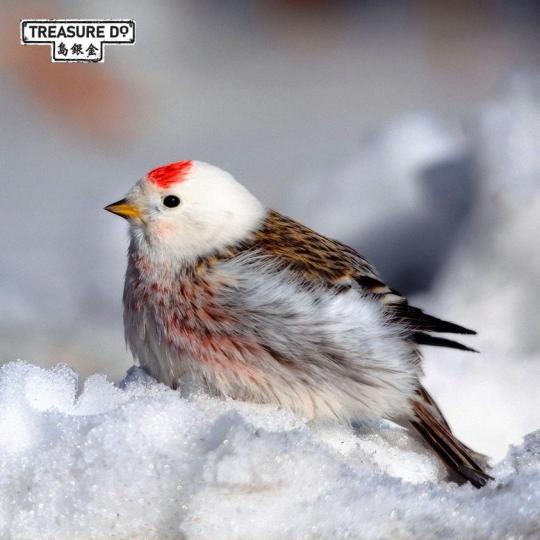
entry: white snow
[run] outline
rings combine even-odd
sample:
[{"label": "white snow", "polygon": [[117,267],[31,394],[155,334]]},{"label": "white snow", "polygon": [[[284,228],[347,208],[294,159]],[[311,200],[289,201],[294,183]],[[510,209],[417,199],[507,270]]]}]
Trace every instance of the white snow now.
[{"label": "white snow", "polygon": [[425,298],[415,300],[429,311],[478,330],[478,336],[466,341],[482,352],[479,356],[426,348],[426,385],[442,406],[456,432],[473,447],[499,459],[506,453],[508,445],[520,443],[523,435],[540,427],[540,394],[537,389],[540,377],[540,312],[538,305],[540,294],[540,253],[539,246],[540,185],[540,79],[516,77],[508,94],[482,108],[475,132],[475,141],[480,177],[478,202],[462,239],[433,288],[433,292]]},{"label": "white snow", "polygon": [[[424,113],[402,115],[364,136],[355,155],[345,165],[340,164],[337,170],[309,170],[305,178],[291,185],[284,209],[301,221],[330,236],[350,242],[358,241],[365,245],[374,229],[384,223],[405,223],[420,212],[431,212],[432,208],[426,208],[425,186],[418,180],[421,172],[434,163],[459,158],[466,150],[462,134],[441,125],[431,116]],[[331,198],[327,193],[331,182]],[[351,201],[356,202],[352,208]]]},{"label": "white snow", "polygon": [[[466,341],[483,352],[480,356],[426,348],[426,386],[438,400],[455,431],[467,444],[496,458],[492,474],[497,479],[481,490],[445,482],[443,469],[432,453],[403,430],[384,422],[355,432],[344,427],[308,424],[289,413],[269,407],[211,398],[189,387],[175,393],[134,369],[118,387],[101,375],[91,376],[81,388],[77,374],[65,365],[47,370],[18,361],[0,367],[0,537],[12,540],[100,538],[297,540],[302,539],[531,539],[540,538],[540,355],[539,312],[535,300],[540,294],[540,260],[537,247],[540,204],[540,103],[529,85],[518,86],[504,98],[482,109],[473,138],[480,176],[478,198],[460,239],[431,292],[412,301],[439,316],[479,329],[480,335]],[[430,155],[448,157],[461,146],[448,143],[429,148],[429,130],[419,129],[418,154],[396,164],[411,177]],[[395,130],[383,147],[397,152],[413,124]],[[107,347],[101,332],[97,341],[91,327],[87,339],[96,347]],[[41,340],[16,341],[19,348],[32,344],[39,349]],[[110,365],[119,363],[116,355],[111,355]]]},{"label": "white snow", "polygon": [[441,466],[423,446],[400,429],[385,423],[356,433],[336,426],[308,425],[291,414],[269,407],[211,398],[193,389],[176,392],[158,384],[135,367],[118,387],[99,374],[88,379],[81,390],[76,373],[62,364],[47,370],[22,362],[11,362],[0,369],[0,537],[8,539],[148,538],[223,539],[392,539],[537,538],[540,515],[540,431],[530,434],[522,445],[511,449],[506,459],[492,470],[497,480],[481,490],[445,482]]}]

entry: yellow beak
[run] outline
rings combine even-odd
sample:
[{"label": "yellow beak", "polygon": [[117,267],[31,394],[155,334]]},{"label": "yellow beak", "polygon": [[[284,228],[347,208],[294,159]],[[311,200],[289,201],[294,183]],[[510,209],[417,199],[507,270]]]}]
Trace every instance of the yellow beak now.
[{"label": "yellow beak", "polygon": [[122,199],[105,207],[104,209],[110,212],[125,218],[125,219],[140,218],[141,216],[141,211],[139,207],[125,199]]}]

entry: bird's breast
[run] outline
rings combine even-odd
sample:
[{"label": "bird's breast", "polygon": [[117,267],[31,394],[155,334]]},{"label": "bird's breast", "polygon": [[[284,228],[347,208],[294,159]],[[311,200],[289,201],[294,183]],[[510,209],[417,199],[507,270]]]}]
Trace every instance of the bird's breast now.
[{"label": "bird's breast", "polygon": [[235,315],[219,301],[219,291],[223,284],[204,273],[188,272],[178,274],[172,279],[157,279],[143,276],[138,272],[128,271],[124,297],[124,318],[127,342],[134,356],[152,375],[165,384],[175,387],[175,381],[187,372],[202,378],[206,382],[213,381],[214,386],[236,374],[249,377],[249,364],[243,359],[264,352],[253,336],[239,333]]},{"label": "bird's breast", "polygon": [[284,270],[271,269],[264,272],[237,260],[226,264],[219,264],[207,271],[192,270],[168,276],[155,272],[145,274],[136,268],[128,269],[125,297],[125,324],[128,343],[136,358],[160,381],[174,387],[179,378],[188,375],[201,382],[217,393],[235,398],[284,406],[307,418],[318,417],[346,419],[394,418],[408,407],[409,397],[415,391],[419,372],[414,351],[403,338],[401,328],[388,323],[380,303],[351,289],[339,294],[322,288],[315,291],[301,286]]}]

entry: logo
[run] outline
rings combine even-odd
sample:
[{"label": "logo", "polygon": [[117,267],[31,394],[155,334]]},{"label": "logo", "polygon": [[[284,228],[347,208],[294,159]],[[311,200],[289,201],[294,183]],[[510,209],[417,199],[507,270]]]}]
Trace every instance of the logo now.
[{"label": "logo", "polygon": [[38,20],[27,19],[21,21],[21,44],[51,45],[51,56],[52,62],[67,62],[96,63],[104,61],[104,44],[125,45],[135,44],[135,21],[126,19],[110,20],[60,19]]}]

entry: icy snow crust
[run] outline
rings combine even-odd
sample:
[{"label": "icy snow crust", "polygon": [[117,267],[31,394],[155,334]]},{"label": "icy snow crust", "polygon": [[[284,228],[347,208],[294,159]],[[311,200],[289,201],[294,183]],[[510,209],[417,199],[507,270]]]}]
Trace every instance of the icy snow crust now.
[{"label": "icy snow crust", "polygon": [[431,454],[402,430],[388,425],[372,426],[356,434],[347,428],[308,425],[291,414],[269,407],[211,398],[195,391],[173,392],[134,367],[120,386],[115,386],[100,374],[89,378],[80,391],[77,374],[64,365],[47,370],[22,362],[12,362],[0,368],[0,538],[17,539],[138,538],[235,539],[391,539],[538,538],[540,533],[540,431],[529,435],[521,447],[515,447],[493,471],[498,480],[480,491],[442,481],[443,471]]}]

